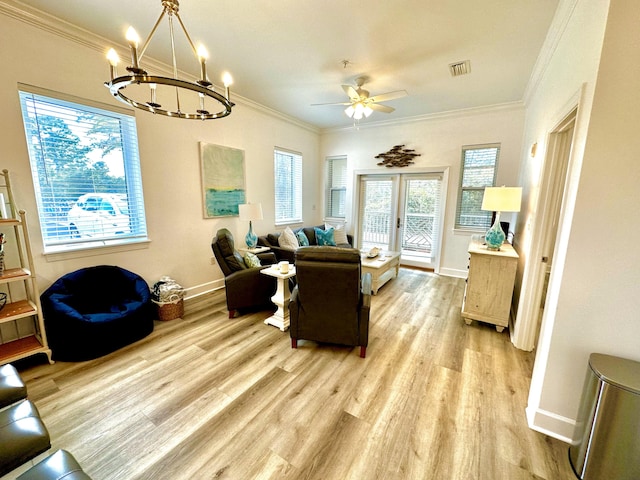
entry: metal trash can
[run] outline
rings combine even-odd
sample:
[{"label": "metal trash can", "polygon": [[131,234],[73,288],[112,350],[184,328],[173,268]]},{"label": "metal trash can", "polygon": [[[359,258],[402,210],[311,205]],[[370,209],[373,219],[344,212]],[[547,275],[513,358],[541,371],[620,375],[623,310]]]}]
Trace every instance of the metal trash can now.
[{"label": "metal trash can", "polygon": [[605,479],[628,480],[640,480],[640,362],[630,360],[608,355],[594,353],[590,355],[589,364],[582,394],[582,398],[572,443],[569,449],[569,460],[576,476],[583,480],[601,480]]}]

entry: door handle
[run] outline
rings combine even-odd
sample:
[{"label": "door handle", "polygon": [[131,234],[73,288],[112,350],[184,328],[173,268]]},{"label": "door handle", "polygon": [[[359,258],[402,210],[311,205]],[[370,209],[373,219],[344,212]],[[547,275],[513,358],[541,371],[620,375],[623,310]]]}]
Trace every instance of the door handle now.
[{"label": "door handle", "polygon": [[397,228],[400,228],[401,224],[401,221],[399,217],[397,219]]}]

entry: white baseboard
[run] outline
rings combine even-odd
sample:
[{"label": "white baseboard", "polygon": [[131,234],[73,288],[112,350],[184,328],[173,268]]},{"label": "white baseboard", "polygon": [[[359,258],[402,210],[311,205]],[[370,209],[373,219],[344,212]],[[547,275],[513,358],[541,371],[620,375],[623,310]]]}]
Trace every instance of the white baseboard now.
[{"label": "white baseboard", "polygon": [[529,427],[534,430],[569,444],[571,443],[576,422],[572,419],[558,415],[548,411],[526,407],[526,414]]},{"label": "white baseboard", "polygon": [[208,293],[212,292],[219,289],[224,288],[224,279],[220,279],[214,281],[190,287],[185,289],[186,293],[185,300],[186,300]]},{"label": "white baseboard", "polygon": [[468,270],[462,270],[447,268],[441,268],[438,273],[440,275],[459,278],[463,278],[466,279],[468,274]]}]

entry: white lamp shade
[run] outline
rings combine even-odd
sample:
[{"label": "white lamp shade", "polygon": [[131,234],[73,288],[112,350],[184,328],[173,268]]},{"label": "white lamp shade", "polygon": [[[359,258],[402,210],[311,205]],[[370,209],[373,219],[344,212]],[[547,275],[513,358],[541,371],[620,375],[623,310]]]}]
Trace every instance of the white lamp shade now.
[{"label": "white lamp shade", "polygon": [[241,221],[261,220],[263,219],[263,215],[261,203],[256,204],[243,204],[239,205],[239,216]]},{"label": "white lamp shade", "polygon": [[484,193],[481,209],[485,211],[506,212],[520,212],[521,204],[522,187],[506,187],[486,187]]}]

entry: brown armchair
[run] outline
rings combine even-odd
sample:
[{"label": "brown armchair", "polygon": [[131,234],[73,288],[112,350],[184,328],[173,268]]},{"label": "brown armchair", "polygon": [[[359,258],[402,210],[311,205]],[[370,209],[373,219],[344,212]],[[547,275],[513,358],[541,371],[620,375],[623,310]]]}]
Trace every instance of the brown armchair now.
[{"label": "brown armchair", "polygon": [[[246,309],[273,308],[273,304],[270,299],[276,292],[276,278],[259,273],[263,267],[248,268],[245,264],[243,258],[235,249],[233,236],[228,229],[220,229],[212,240],[211,246],[215,257],[225,277],[226,298],[229,318],[233,318],[238,311]],[[263,265],[270,265],[276,263],[276,257],[271,251],[257,255]]]},{"label": "brown armchair", "polygon": [[297,285],[293,290],[290,302],[290,332],[292,348],[297,348],[298,339],[313,340],[319,342],[355,346],[360,346],[360,357],[365,358],[368,339],[371,293],[371,274],[361,275],[361,262],[360,253],[357,249],[334,247],[300,247],[296,252],[296,269]]}]

